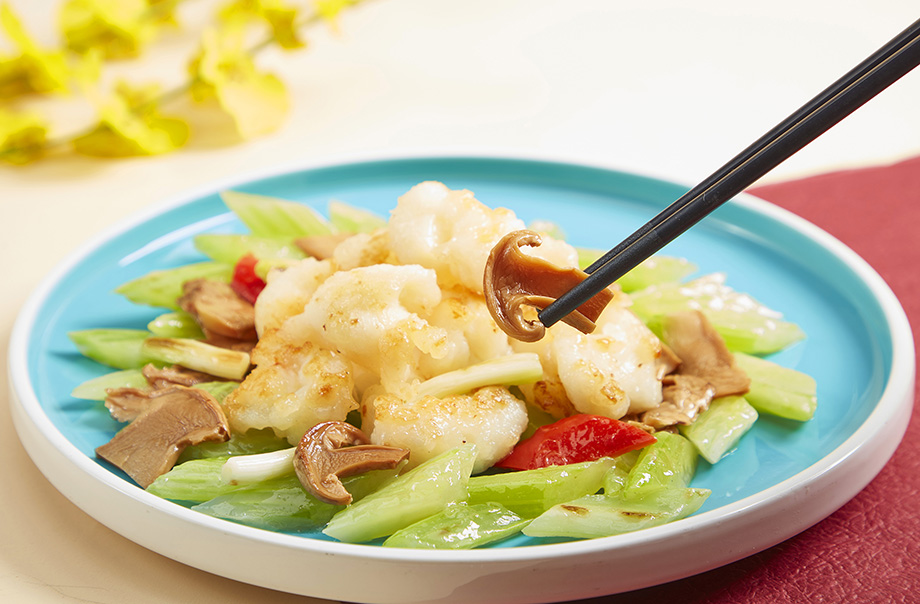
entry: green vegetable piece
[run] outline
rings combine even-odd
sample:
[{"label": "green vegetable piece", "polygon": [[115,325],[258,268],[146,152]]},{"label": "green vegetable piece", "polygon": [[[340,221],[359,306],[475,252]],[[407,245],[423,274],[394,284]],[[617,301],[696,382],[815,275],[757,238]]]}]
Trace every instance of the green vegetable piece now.
[{"label": "green vegetable piece", "polygon": [[578,265],[580,269],[584,270],[600,258],[605,252],[605,250],[586,248],[576,247],[576,251],[578,255]]},{"label": "green vegetable piece", "polygon": [[736,365],[746,372],[751,379],[750,391],[744,397],[757,411],[793,420],[806,421],[813,417],[817,404],[817,384],[811,376],[790,368],[783,367],[766,359],[735,353]]},{"label": "green vegetable piece", "polygon": [[135,388],[142,389],[150,386],[140,369],[127,369],[108,373],[86,381],[74,388],[70,395],[75,398],[89,400],[103,401],[106,397],[106,390],[110,388]]},{"label": "green vegetable piece", "polygon": [[306,254],[296,245],[291,237],[258,237],[253,235],[231,234],[200,234],[194,237],[195,248],[216,262],[235,265],[241,257],[247,254],[251,254],[257,258],[304,259]]},{"label": "green vegetable piece", "polygon": [[331,234],[332,229],[328,221],[315,210],[307,205],[276,198],[233,191],[225,191],[221,195],[225,203],[251,231],[252,235],[271,238],[284,237],[292,238],[305,236]]},{"label": "green vegetable piece", "polygon": [[176,311],[160,315],[147,324],[147,328],[154,336],[161,337],[170,337],[200,339],[204,339],[204,335],[199,325],[189,313],[182,311]]},{"label": "green vegetable piece", "polygon": [[467,496],[467,486],[476,456],[475,445],[465,445],[446,452],[420,465],[401,476],[385,487],[362,500],[354,503],[334,516],[323,532],[343,542],[363,542],[390,535],[397,531],[443,510],[447,505],[465,500]]},{"label": "green vegetable piece", "polygon": [[175,364],[215,376],[235,380],[242,380],[250,368],[250,357],[247,353],[218,347],[196,340],[181,338],[160,338],[152,337],[142,341],[141,350],[147,357],[166,364]]},{"label": "green vegetable piece", "polygon": [[638,499],[621,496],[588,495],[577,500],[557,505],[531,522],[522,532],[526,535],[534,537],[563,537],[588,539],[610,536],[662,525],[685,517],[697,511],[710,495],[709,489],[685,488],[655,488]]},{"label": "green vegetable piece", "polygon": [[180,462],[195,459],[202,459],[221,458],[225,460],[230,456],[248,455],[264,453],[283,449],[291,447],[288,441],[275,435],[271,429],[251,430],[244,433],[233,433],[227,442],[209,442],[186,447],[180,457]]},{"label": "green vegetable piece", "polygon": [[159,476],[145,489],[150,493],[165,499],[200,503],[228,493],[240,488],[238,484],[226,483],[221,480],[221,469],[228,456],[222,456],[205,459],[195,459],[175,465],[171,470]]},{"label": "green vegetable piece", "polygon": [[634,466],[639,456],[641,450],[635,450],[619,456],[615,458],[612,466],[608,469],[603,478],[602,483],[602,488],[604,493],[609,496],[614,495],[620,492],[626,487],[629,477],[629,473]]},{"label": "green vegetable piece", "polygon": [[666,256],[653,256],[631,270],[617,281],[623,291],[628,292],[638,291],[653,285],[665,283],[677,283],[697,270],[697,267],[686,259]]},{"label": "green vegetable piece", "polygon": [[[278,531],[303,531],[314,530],[324,525],[338,512],[343,511],[343,506],[322,502],[306,492],[294,473],[285,476],[238,488],[233,491],[192,507],[192,509],[212,516],[263,529]],[[396,470],[379,470],[344,478],[343,484],[357,502],[371,493],[383,488],[394,479]]]},{"label": "green vegetable piece", "polygon": [[[219,403],[223,403],[224,399],[239,386],[239,382],[233,381],[214,381],[210,382],[204,382],[196,384],[194,387],[205,391],[214,396]],[[209,444],[225,444],[223,443],[206,443]]]},{"label": "green vegetable piece", "polygon": [[154,359],[143,350],[143,344],[151,334],[144,330],[120,329],[111,329],[105,328],[69,332],[68,336],[81,354],[98,362],[117,369],[139,369]]},{"label": "green vegetable piece", "polygon": [[601,460],[558,466],[550,466],[536,469],[472,477],[469,482],[468,488],[470,505],[493,502],[500,504],[524,518],[534,518],[556,504],[572,500],[587,494],[595,493],[602,487],[604,475],[614,463],[613,459],[606,458]]},{"label": "green vegetable piece", "polygon": [[731,449],[735,446],[743,435],[752,427],[758,416],[757,412],[742,396],[728,396],[713,400],[708,409],[699,415],[695,422],[687,426],[681,426],[680,431],[696,448],[705,459],[713,464],[717,462]]},{"label": "green vegetable piece", "polygon": [[664,488],[682,488],[688,486],[695,473],[698,454],[692,443],[681,435],[667,432],[655,432],[656,442],[642,449],[636,462],[630,472],[625,486],[621,491],[624,497],[640,498],[651,489]]},{"label": "green vegetable piece", "polygon": [[370,232],[388,226],[385,219],[367,210],[359,208],[338,200],[331,200],[328,205],[329,220],[333,227],[341,232],[349,233]]},{"label": "green vegetable piece", "polygon": [[730,351],[752,354],[768,354],[782,349],[803,338],[804,334],[796,324],[782,320],[781,314],[767,307],[745,294],[737,292],[724,284],[724,274],[711,274],[686,283],[660,283],[632,293],[632,310],[660,337],[663,316],[695,309],[702,311],[723,338]]},{"label": "green vegetable piece", "polygon": [[177,301],[183,294],[182,287],[184,282],[195,279],[203,278],[230,282],[234,268],[230,265],[213,262],[205,262],[181,266],[170,269],[155,271],[126,283],[116,288],[115,292],[124,296],[133,303],[165,308],[180,310]]},{"label": "green vegetable piece", "polygon": [[394,547],[428,549],[469,549],[482,546],[518,533],[529,521],[495,503],[470,505],[459,503],[449,506],[441,512],[418,522],[396,532],[382,544],[387,547]]}]

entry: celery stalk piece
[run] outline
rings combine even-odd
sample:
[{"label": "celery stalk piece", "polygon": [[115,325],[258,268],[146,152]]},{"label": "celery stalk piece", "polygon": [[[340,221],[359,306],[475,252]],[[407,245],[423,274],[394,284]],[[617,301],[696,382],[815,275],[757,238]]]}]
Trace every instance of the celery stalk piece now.
[{"label": "celery stalk piece", "polygon": [[662,488],[687,488],[695,473],[698,454],[693,444],[682,435],[666,432],[655,432],[657,441],[641,450],[637,460],[629,473],[627,481],[621,492],[626,497],[638,498],[651,489]]},{"label": "celery stalk piece", "polygon": [[592,264],[602,256],[605,252],[605,250],[589,248],[576,247],[576,251],[578,256],[578,267],[583,270]]},{"label": "celery stalk piece", "polygon": [[[196,511],[258,528],[277,531],[303,531],[314,530],[326,524],[343,506],[322,502],[304,490],[295,474],[289,475],[238,488],[231,492],[192,507]],[[343,478],[343,484],[356,501],[389,483],[395,475],[396,470],[380,470]]]},{"label": "celery stalk piece", "polygon": [[617,281],[623,291],[628,292],[633,292],[641,290],[653,285],[665,283],[678,283],[697,270],[697,266],[685,259],[676,257],[664,256],[654,256],[647,259],[631,270]]},{"label": "celery stalk piece", "polygon": [[261,237],[295,237],[331,234],[333,231],[328,221],[314,209],[307,205],[277,198],[232,191],[225,191],[221,195],[224,202],[250,230],[253,235]]},{"label": "celery stalk piece", "polygon": [[118,369],[139,369],[155,359],[144,351],[143,346],[151,334],[144,330],[122,329],[111,329],[103,328],[69,332],[68,336],[81,354],[102,364]]},{"label": "celery stalk piece", "polygon": [[184,311],[174,311],[160,315],[148,323],[147,328],[154,336],[161,337],[170,337],[200,339],[204,339],[205,337],[199,325],[191,314]]},{"label": "celery stalk piece", "polygon": [[577,500],[557,505],[531,522],[522,531],[526,536],[540,537],[599,538],[657,526],[683,518],[697,511],[710,495],[709,489],[677,488],[656,488],[639,499],[620,496],[588,495]]},{"label": "celery stalk piece", "polygon": [[699,415],[695,422],[687,426],[681,426],[680,431],[696,448],[705,459],[713,464],[719,461],[740,439],[752,426],[758,417],[757,411],[742,396],[728,396],[713,400],[708,409]]},{"label": "celery stalk piece", "polygon": [[227,458],[222,456],[208,459],[195,459],[176,465],[168,472],[159,476],[145,489],[151,493],[165,499],[200,503],[228,493],[241,487],[240,485],[228,483],[221,480],[221,469]]},{"label": "celery stalk piece", "polygon": [[187,281],[200,278],[230,282],[233,272],[233,265],[213,262],[203,262],[169,269],[154,271],[116,287],[115,292],[122,295],[133,303],[176,310],[180,310],[177,301],[183,294],[182,285]]},{"label": "celery stalk piece", "polygon": [[606,473],[615,463],[612,459],[607,458],[595,461],[498,474],[477,476],[470,479],[468,487],[468,503],[472,505],[491,502],[498,503],[525,518],[536,517],[554,505],[596,492],[603,486],[603,479]]},{"label": "celery stalk piece", "polygon": [[767,360],[735,352],[736,363],[751,379],[750,391],[744,397],[757,411],[793,420],[806,421],[813,417],[817,404],[817,386],[815,380],[807,374],[782,366]]},{"label": "celery stalk piece", "polygon": [[288,441],[275,435],[271,429],[264,429],[260,430],[251,430],[241,433],[235,431],[227,442],[207,442],[186,447],[180,456],[180,463],[193,459],[208,459],[218,457],[226,458],[232,457],[243,457],[285,449],[290,447]]},{"label": "celery stalk piece", "polygon": [[619,456],[615,458],[613,464],[604,475],[602,481],[602,487],[604,494],[610,496],[619,493],[626,487],[629,477],[629,473],[637,460],[640,450],[635,450]]},{"label": "celery stalk piece", "polygon": [[495,503],[468,505],[461,502],[450,506],[439,513],[429,517],[396,532],[382,544],[387,547],[393,547],[427,549],[469,549],[482,546],[508,537],[519,532],[529,521]]},{"label": "celery stalk piece", "polygon": [[143,389],[150,386],[140,369],[127,369],[108,373],[86,381],[74,388],[70,395],[75,398],[89,400],[104,401],[107,395],[106,390],[110,388],[132,388]]},{"label": "celery stalk piece", "polygon": [[[233,381],[213,381],[209,382],[202,382],[195,385],[194,387],[205,391],[212,395],[219,403],[223,403],[226,397],[239,386],[239,382]],[[208,443],[211,444],[220,444],[218,443]]]},{"label": "celery stalk piece", "polygon": [[451,450],[423,463],[399,477],[380,490],[349,506],[334,516],[323,532],[332,537],[345,542],[363,542],[390,535],[399,530],[437,513],[450,504],[465,500],[467,496],[467,486],[476,456],[475,445],[465,445]]},{"label": "celery stalk piece", "polygon": [[342,232],[349,233],[370,232],[388,226],[385,219],[369,211],[338,200],[331,200],[328,205],[329,220],[333,227]]},{"label": "celery stalk piece", "polygon": [[633,304],[630,308],[661,337],[661,323],[664,316],[694,309],[702,311],[722,336],[731,351],[752,354],[766,354],[778,351],[803,338],[804,334],[797,325],[783,320],[781,313],[772,310],[745,294],[737,292],[724,284],[725,277],[721,274],[711,274],[686,283],[661,283],[630,294]]},{"label": "celery stalk piece", "polygon": [[419,385],[416,393],[418,397],[431,396],[439,398],[468,392],[476,388],[491,385],[518,385],[537,381],[543,376],[543,370],[538,355],[534,353],[515,353],[442,374],[429,379]]},{"label": "celery stalk piece", "polygon": [[258,454],[235,456],[228,459],[221,470],[221,474],[223,482],[238,484],[250,484],[272,479],[295,472],[293,463],[296,447],[289,447],[282,449]]},{"label": "celery stalk piece", "polygon": [[251,254],[257,258],[279,258],[296,260],[305,258],[303,251],[296,245],[291,237],[258,237],[253,235],[235,234],[200,234],[194,237],[194,246],[202,253],[215,261],[232,265],[236,265],[240,258],[247,254]]},{"label": "celery stalk piece", "polygon": [[292,258],[279,258],[262,258],[257,261],[254,271],[257,276],[266,282],[268,274],[272,269],[285,269],[295,265],[299,260]]},{"label": "celery stalk piece", "polygon": [[175,364],[215,376],[235,380],[242,380],[250,368],[250,356],[246,353],[222,348],[195,340],[183,338],[158,338],[152,337],[145,340],[141,346],[142,352],[150,358],[169,364]]}]

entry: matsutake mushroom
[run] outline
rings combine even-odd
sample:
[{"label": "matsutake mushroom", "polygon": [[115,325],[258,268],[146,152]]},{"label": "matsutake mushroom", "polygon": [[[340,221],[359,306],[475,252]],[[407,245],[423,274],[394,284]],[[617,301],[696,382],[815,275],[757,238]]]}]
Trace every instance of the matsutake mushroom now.
[{"label": "matsutake mushroom", "polygon": [[[542,309],[588,277],[585,272],[575,267],[561,268],[543,259],[521,252],[523,246],[537,247],[543,243],[539,233],[527,230],[518,230],[505,235],[493,248],[486,264],[484,275],[484,293],[487,305],[495,321],[509,336],[525,342],[533,342],[542,338],[545,333],[545,326],[538,319],[529,319],[524,316],[525,307]],[[584,333],[591,333],[595,327],[595,322],[604,308],[613,298],[613,293],[608,289],[604,289],[562,320]]]},{"label": "matsutake mushroom", "polygon": [[209,341],[213,341],[219,345],[229,340],[233,342],[254,342],[257,338],[253,305],[239,296],[228,283],[204,279],[195,279],[183,283],[183,296],[178,299],[178,305],[196,319]]},{"label": "matsutake mushroom", "polygon": [[362,431],[348,423],[339,421],[330,421],[318,424],[305,434],[296,449],[294,457],[295,472],[304,488],[320,500],[329,503],[343,505],[351,503],[352,497],[342,484],[341,478],[373,470],[392,469],[408,458],[410,451],[406,449],[370,444],[370,440]]},{"label": "matsutake mushroom", "polygon": [[121,469],[143,488],[149,486],[157,477],[171,469],[186,446],[208,441],[223,442],[229,440],[230,432],[227,421],[216,399],[208,393],[199,389],[174,386],[152,392],[149,401],[132,422],[118,432],[112,440],[96,449],[96,455]]}]

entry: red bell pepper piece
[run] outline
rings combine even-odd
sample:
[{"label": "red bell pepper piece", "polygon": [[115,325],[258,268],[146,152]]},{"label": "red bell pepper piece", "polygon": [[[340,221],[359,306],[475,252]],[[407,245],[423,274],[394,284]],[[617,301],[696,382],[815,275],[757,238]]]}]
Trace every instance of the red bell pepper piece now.
[{"label": "red bell pepper piece", "polygon": [[551,424],[538,428],[533,436],[517,444],[510,454],[495,465],[496,467],[520,470],[534,469],[554,465],[562,465],[596,460],[605,457],[614,457],[656,442],[654,436],[632,424],[601,416],[582,414],[561,419]]},{"label": "red bell pepper piece", "polygon": [[252,304],[254,304],[258,296],[266,285],[265,281],[256,274],[255,269],[258,259],[250,253],[241,257],[238,261],[234,269],[234,273],[230,284],[233,290],[242,298]]}]

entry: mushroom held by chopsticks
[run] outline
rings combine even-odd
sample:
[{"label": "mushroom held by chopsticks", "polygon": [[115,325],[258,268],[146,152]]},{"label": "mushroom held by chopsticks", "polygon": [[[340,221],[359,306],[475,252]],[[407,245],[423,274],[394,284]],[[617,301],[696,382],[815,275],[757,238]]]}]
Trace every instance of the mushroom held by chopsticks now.
[{"label": "mushroom held by chopsticks", "polygon": [[[484,273],[484,293],[489,311],[501,329],[511,337],[527,342],[533,342],[542,338],[545,333],[545,326],[537,319],[529,319],[524,316],[525,307],[542,309],[589,276],[576,267],[561,268],[543,259],[526,254],[520,249],[524,246],[537,247],[543,242],[539,233],[527,230],[519,230],[504,236],[491,251]],[[614,294],[608,289],[603,289],[562,320],[584,333],[591,333],[595,327],[595,322]]]}]

